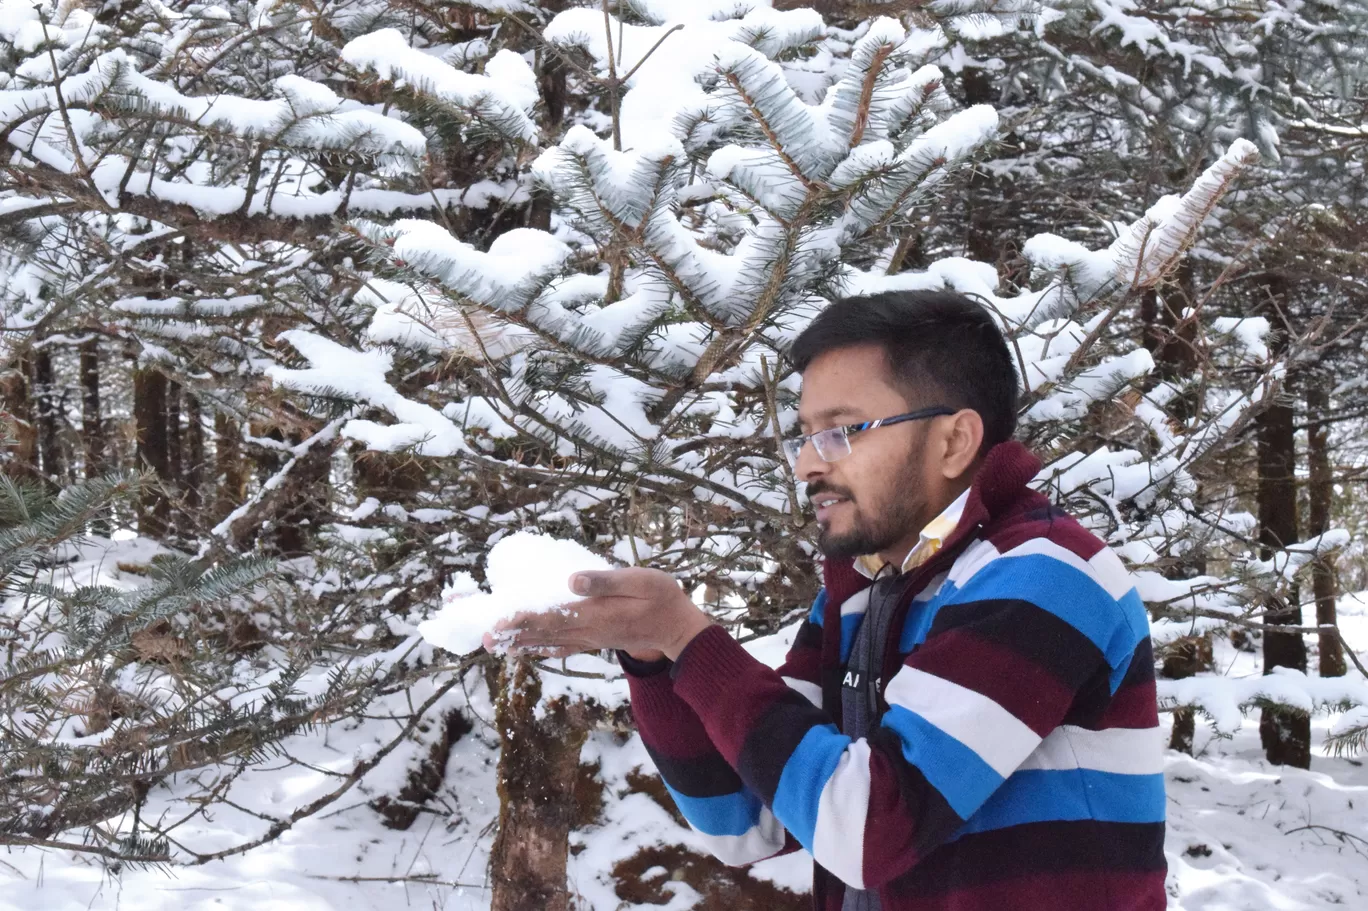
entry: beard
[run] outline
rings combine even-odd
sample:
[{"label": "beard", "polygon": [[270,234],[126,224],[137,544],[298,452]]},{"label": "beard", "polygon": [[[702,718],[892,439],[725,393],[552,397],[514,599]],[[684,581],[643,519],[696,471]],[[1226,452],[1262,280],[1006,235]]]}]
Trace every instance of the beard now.
[{"label": "beard", "polygon": [[851,527],[841,532],[834,532],[829,524],[819,528],[817,543],[822,554],[828,559],[847,559],[884,552],[925,525],[922,515],[925,510],[925,500],[909,481],[917,477],[925,440],[920,438],[905,463],[894,475],[893,489],[877,511],[866,511],[853,497],[850,491],[821,484],[808,488],[809,499],[824,491],[831,492],[847,498],[852,508]]},{"label": "beard", "polygon": [[910,530],[916,526],[921,510],[920,498],[901,499],[888,504],[876,514],[868,515],[852,500],[853,516],[851,528],[838,533],[827,527],[819,529],[818,546],[825,557],[833,559],[846,559],[883,552],[908,535]]}]

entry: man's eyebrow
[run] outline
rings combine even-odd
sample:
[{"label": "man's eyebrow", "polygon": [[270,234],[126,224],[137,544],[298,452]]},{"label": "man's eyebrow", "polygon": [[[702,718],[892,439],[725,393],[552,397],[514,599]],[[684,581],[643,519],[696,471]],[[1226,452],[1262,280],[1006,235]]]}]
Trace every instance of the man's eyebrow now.
[{"label": "man's eyebrow", "polygon": [[819,411],[811,415],[800,415],[800,424],[807,425],[814,422],[823,422],[845,416],[853,416],[857,414],[856,410],[849,406],[838,406]]}]

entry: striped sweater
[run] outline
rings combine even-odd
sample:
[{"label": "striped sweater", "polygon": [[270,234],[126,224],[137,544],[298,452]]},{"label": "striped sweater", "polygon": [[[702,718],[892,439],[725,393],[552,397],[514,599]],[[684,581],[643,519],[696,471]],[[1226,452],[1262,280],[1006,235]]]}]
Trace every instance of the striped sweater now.
[{"label": "striped sweater", "polygon": [[719,626],[699,634],[672,665],[628,667],[633,707],[641,736],[679,808],[721,860],[747,864],[801,846],[815,858],[814,897],[818,911],[839,911],[846,886],[877,891],[883,911],[1071,909],[1075,911],[1160,911],[1165,907],[1164,794],[1152,654],[1146,613],[1121,563],[1100,541],[1026,485],[1041,465],[1023,446],[1010,441],[991,450],[975,479],[958,525],[935,556],[913,571],[893,620],[884,657],[879,722],[866,739],[841,734],[841,677],[868,599],[870,581],[849,562],[827,561],[823,589],[777,673],[750,656]]}]

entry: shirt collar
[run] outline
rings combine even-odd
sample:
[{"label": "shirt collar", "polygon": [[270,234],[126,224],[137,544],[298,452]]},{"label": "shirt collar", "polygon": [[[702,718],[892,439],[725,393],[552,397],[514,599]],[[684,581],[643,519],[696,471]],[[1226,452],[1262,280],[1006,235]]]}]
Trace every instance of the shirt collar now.
[{"label": "shirt collar", "polygon": [[[966,506],[969,494],[968,488],[920,531],[918,542],[907,555],[899,571],[908,572],[930,559],[940,548],[957,526]],[[855,569],[863,576],[872,579],[887,565],[877,554],[857,557],[854,563]]]}]

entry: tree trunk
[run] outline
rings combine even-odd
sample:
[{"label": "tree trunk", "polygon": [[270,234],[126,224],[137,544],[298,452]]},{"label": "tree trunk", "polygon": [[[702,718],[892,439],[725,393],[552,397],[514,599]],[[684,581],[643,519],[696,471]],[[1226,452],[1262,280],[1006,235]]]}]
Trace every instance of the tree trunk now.
[{"label": "tree trunk", "polygon": [[155,368],[139,368],[134,369],[134,414],[136,430],[136,461],[140,471],[153,473],[153,477],[143,484],[140,494],[137,514],[139,534],[158,539],[164,538],[168,530],[170,509],[168,494],[170,475],[166,416],[167,382],[165,375]]},{"label": "tree trunk", "polygon": [[[1153,353],[1156,363],[1155,379],[1173,383],[1180,388],[1198,372],[1200,358],[1197,346],[1197,320],[1184,318],[1184,311],[1195,303],[1195,274],[1191,257],[1184,256],[1170,281],[1157,292],[1146,292],[1147,300],[1142,303],[1142,313],[1149,309],[1151,318],[1145,346]],[[1186,389],[1169,403],[1166,410],[1176,421],[1185,422],[1196,413],[1198,390]]]},{"label": "tree trunk", "polygon": [[521,659],[505,664],[496,720],[502,743],[499,769],[500,825],[491,856],[492,911],[569,911],[571,897],[567,881],[568,838],[576,817],[576,789],[580,752],[589,730],[584,704],[555,700],[538,720],[536,710],[541,693],[540,681],[530,661]]},{"label": "tree trunk", "polygon": [[[252,510],[249,521],[234,522],[234,541],[243,546],[254,536],[273,552],[287,558],[302,556],[309,552],[312,536],[324,514],[327,483],[333,446],[319,444],[300,457],[280,484]],[[291,455],[277,448],[254,447],[251,459],[255,466],[258,482],[263,487],[271,483],[290,460]],[[253,422],[250,433],[254,438],[274,440],[287,446],[298,446],[307,435],[293,430],[287,434],[280,426]]]},{"label": "tree trunk", "polygon": [[19,352],[10,367],[0,374],[0,408],[3,424],[0,428],[0,437],[7,449],[9,458],[4,461],[4,471],[15,478],[39,479],[38,435],[33,416],[33,405],[31,395],[31,362],[26,352]]},{"label": "tree trunk", "polygon": [[217,482],[214,509],[214,518],[216,522],[224,519],[245,501],[248,475],[243,459],[240,425],[222,412],[216,412],[214,425],[215,435],[215,470]]},{"label": "tree trunk", "polygon": [[427,476],[424,466],[420,460],[409,454],[380,452],[367,450],[356,453],[352,460],[357,495],[363,499],[372,495],[384,503],[400,500],[412,500],[415,492],[423,490],[427,483]]},{"label": "tree trunk", "polygon": [[[276,498],[277,506],[271,519],[273,531],[270,538],[272,546],[282,557],[291,558],[307,555],[311,550],[312,542],[324,515],[333,447],[319,444],[302,456],[292,469]],[[292,434],[291,442],[296,445],[303,440]]]},{"label": "tree trunk", "polygon": [[194,527],[198,528],[202,523],[201,509],[202,503],[201,491],[205,453],[205,441],[202,410],[197,396],[187,391],[185,395],[185,411],[186,425],[185,444],[186,448],[183,481],[183,492],[185,509]]},{"label": "tree trunk", "polygon": [[79,351],[79,369],[82,392],[82,434],[85,451],[85,476],[90,479],[105,473],[106,443],[101,406],[99,352],[98,338],[92,337],[81,344]]},{"label": "tree trunk", "polygon": [[[984,263],[999,264],[1004,232],[1001,225],[995,224],[994,202],[998,199],[1002,189],[988,170],[975,168],[970,174],[965,195],[965,203],[967,210],[967,228],[965,238],[966,255],[970,258]],[[966,104],[992,104],[996,96],[988,69],[976,66],[967,66],[960,72]]]},{"label": "tree trunk", "polygon": [[[91,480],[107,473],[107,444],[101,406],[99,343],[98,337],[92,336],[79,346],[79,377],[82,393],[82,439],[84,450],[84,477]],[[112,530],[111,516],[103,514],[92,520],[92,531],[98,535],[109,535]]]},{"label": "tree trunk", "polygon": [[183,473],[184,458],[181,419],[181,401],[182,393],[181,386],[176,380],[168,380],[166,396],[166,416],[168,463],[168,477],[179,494]]},{"label": "tree trunk", "polygon": [[42,472],[49,482],[60,487],[64,482],[65,464],[62,448],[60,411],[50,349],[44,346],[34,353],[34,396],[37,412],[37,424]]},{"label": "tree trunk", "polygon": [[[1210,635],[1204,633],[1179,639],[1169,645],[1161,669],[1161,675],[1168,679],[1184,679],[1211,669],[1213,662],[1213,649]],[[1171,749],[1192,755],[1196,730],[1194,710],[1190,708],[1177,708],[1173,714],[1173,724],[1169,745]]]},{"label": "tree trunk", "polygon": [[[1309,518],[1308,535],[1313,537],[1329,531],[1333,489],[1333,477],[1328,448],[1328,425],[1322,422],[1329,410],[1328,378],[1321,374],[1308,379],[1306,398],[1308,415]],[[1312,567],[1313,590],[1316,603],[1317,626],[1337,626],[1337,588],[1333,559],[1328,553],[1318,558]],[[1324,631],[1319,634],[1318,651],[1318,666],[1320,677],[1342,677],[1346,672],[1346,662],[1341,639],[1336,631]]]},{"label": "tree trunk", "polygon": [[[1199,365],[1195,340],[1195,321],[1182,319],[1183,308],[1192,302],[1195,278],[1191,261],[1185,257],[1177,272],[1176,280],[1168,283],[1161,289],[1146,289],[1140,300],[1142,343],[1154,356],[1156,367],[1145,386],[1148,390],[1163,381],[1179,386],[1196,374]],[[1161,676],[1170,679],[1185,679],[1213,667],[1213,650],[1210,634],[1204,633],[1178,640],[1170,645],[1161,668]],[[1180,707],[1174,710],[1169,748],[1192,755],[1197,723],[1193,708]],[[1176,580],[1188,579],[1207,574],[1206,556],[1202,549],[1194,548],[1186,554],[1171,560],[1163,575]],[[1169,400],[1166,411],[1176,421],[1186,421],[1192,416],[1196,403],[1194,392],[1186,392]]]},{"label": "tree trunk", "polygon": [[[568,99],[567,66],[562,59],[560,52],[554,51],[538,42],[531,42],[529,49],[535,51],[539,86],[542,99],[539,120],[546,136],[559,136],[562,128]],[[551,193],[544,188],[535,188],[528,211],[528,226],[550,232],[550,222],[554,201]],[[547,0],[542,4],[548,16],[552,16],[567,7],[566,0]]]},{"label": "tree trunk", "polygon": [[[1298,541],[1297,491],[1295,473],[1295,438],[1294,411],[1289,401],[1283,398],[1263,410],[1257,417],[1259,543],[1263,560],[1271,559],[1275,551]],[[1310,768],[1310,715],[1277,706],[1263,709],[1260,725],[1261,740],[1270,763]],[[1301,633],[1277,633],[1268,627],[1263,636],[1264,674],[1271,673],[1276,666],[1306,671],[1307,651]],[[1286,346],[1290,328],[1284,311],[1285,281],[1281,276],[1270,276],[1265,282],[1269,297],[1266,309],[1273,329],[1273,348],[1276,355]],[[1270,595],[1266,618],[1266,625],[1301,625],[1303,619],[1295,586],[1285,601]]]}]

